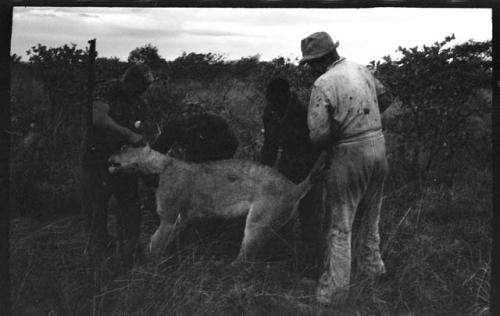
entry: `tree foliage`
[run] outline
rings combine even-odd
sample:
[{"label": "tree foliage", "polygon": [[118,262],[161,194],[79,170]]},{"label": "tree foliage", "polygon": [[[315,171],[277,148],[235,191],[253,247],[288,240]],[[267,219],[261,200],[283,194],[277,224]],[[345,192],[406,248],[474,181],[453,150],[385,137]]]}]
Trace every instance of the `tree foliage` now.
[{"label": "tree foliage", "polygon": [[377,63],[372,62],[370,66],[375,72],[376,76],[394,93],[401,103],[401,109],[396,116],[386,127],[401,138],[399,151],[407,154],[409,164],[417,176],[424,177],[436,162],[449,159],[460,147],[471,153],[472,144],[470,144],[471,137],[475,132],[468,123],[475,118],[481,117],[489,111],[488,103],[482,94],[490,84],[492,67],[491,52],[491,41],[483,42],[470,41],[459,45],[452,46],[451,41],[456,38],[452,35],[430,46],[407,48],[399,47],[400,59],[394,60],[387,56]]},{"label": "tree foliage", "polygon": [[76,48],[76,44],[66,45],[54,48],[48,48],[44,45],[38,44],[26,52],[29,57],[29,62],[35,66],[43,82],[49,100],[50,106],[49,114],[54,134],[58,128],[68,116],[72,106],[80,100],[84,99],[85,89],[81,89],[85,86],[85,79],[86,63],[88,56],[88,51]]},{"label": "tree foliage", "polygon": [[77,197],[77,191],[69,187],[77,188],[78,169],[73,166],[78,165],[79,150],[84,128],[85,101],[88,51],[77,48],[75,44],[52,48],[39,44],[26,51],[29,57],[28,65],[19,65],[31,68],[41,87],[42,95],[36,98],[13,98],[28,101],[36,101],[36,104],[14,104],[12,116],[21,118],[28,123],[30,127],[20,144],[14,150],[14,156],[19,165],[13,165],[12,177],[16,180],[13,189],[14,200],[25,202],[20,196],[30,196],[29,205],[15,207],[19,212],[40,213],[53,213],[58,211],[55,206]]},{"label": "tree foliage", "polygon": [[149,66],[154,69],[158,67],[166,61],[159,55],[157,47],[150,44],[149,44],[136,48],[129,53],[128,60],[129,63],[143,63]]},{"label": "tree foliage", "polygon": [[109,58],[97,58],[95,66],[96,70],[96,76],[98,81],[103,81],[108,80],[111,78],[118,78],[122,76],[126,69],[128,65],[126,62],[121,61],[116,57]]},{"label": "tree foliage", "polygon": [[18,55],[14,53],[15,54],[11,54],[10,59],[11,63],[20,63],[21,59],[21,56],[18,56]]},{"label": "tree foliage", "polygon": [[205,53],[196,53],[192,52],[190,53],[182,52],[184,53],[173,61],[168,63],[167,73],[170,78],[174,78],[177,80],[187,79],[202,80],[209,80],[221,75],[222,73],[224,62],[224,58],[222,55],[211,53],[203,54]]}]

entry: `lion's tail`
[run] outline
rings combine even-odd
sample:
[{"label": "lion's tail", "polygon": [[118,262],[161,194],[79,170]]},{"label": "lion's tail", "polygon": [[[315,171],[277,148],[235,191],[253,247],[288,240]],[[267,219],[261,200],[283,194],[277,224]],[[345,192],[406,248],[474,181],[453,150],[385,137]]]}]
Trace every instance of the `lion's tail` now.
[{"label": "lion's tail", "polygon": [[327,169],[329,156],[326,151],[322,151],[312,168],[305,180],[298,184],[296,186],[292,191],[291,195],[291,199],[295,201],[296,207],[304,196],[307,194],[314,184],[322,180],[324,176],[324,171]]}]

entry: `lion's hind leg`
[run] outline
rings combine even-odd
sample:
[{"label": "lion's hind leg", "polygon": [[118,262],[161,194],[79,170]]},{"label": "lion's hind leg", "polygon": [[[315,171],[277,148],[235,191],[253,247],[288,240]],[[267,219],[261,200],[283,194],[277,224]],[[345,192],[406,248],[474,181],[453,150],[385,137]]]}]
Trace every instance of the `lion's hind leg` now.
[{"label": "lion's hind leg", "polygon": [[269,240],[278,230],[282,225],[276,217],[279,212],[276,208],[279,204],[274,201],[260,201],[254,203],[251,207],[247,216],[245,227],[243,240],[241,245],[239,254],[234,263],[245,262],[254,260],[258,254],[258,253]]}]

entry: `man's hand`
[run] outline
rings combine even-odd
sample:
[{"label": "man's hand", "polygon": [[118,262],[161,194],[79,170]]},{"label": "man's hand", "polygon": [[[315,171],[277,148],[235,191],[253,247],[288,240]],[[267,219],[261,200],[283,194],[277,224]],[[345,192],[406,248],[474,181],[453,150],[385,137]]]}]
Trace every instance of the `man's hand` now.
[{"label": "man's hand", "polygon": [[137,147],[145,146],[146,140],[143,135],[136,133],[130,129],[120,125],[116,122],[108,115],[109,111],[109,106],[107,103],[100,101],[95,101],[93,105],[93,124],[109,131],[125,140],[130,144]]}]

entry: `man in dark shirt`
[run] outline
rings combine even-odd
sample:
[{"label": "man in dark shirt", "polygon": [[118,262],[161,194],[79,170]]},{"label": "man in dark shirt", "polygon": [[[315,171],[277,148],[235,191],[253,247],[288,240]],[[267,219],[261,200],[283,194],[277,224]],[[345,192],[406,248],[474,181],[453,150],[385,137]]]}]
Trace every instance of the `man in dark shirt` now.
[{"label": "man in dark shirt", "polygon": [[[277,165],[277,169],[292,181],[298,183],[305,179],[320,153],[313,146],[309,137],[309,130],[307,124],[307,109],[290,90],[288,81],[281,78],[275,78],[269,82],[266,91],[267,105],[264,110],[263,118],[264,130],[264,142],[261,152],[261,163],[271,166]],[[308,244],[308,248],[311,252],[313,262],[318,260],[320,246],[320,215],[318,209],[322,191],[319,184],[300,202],[299,213],[303,241]],[[278,158],[278,150],[281,149],[281,153]]]},{"label": "man in dark shirt", "polygon": [[298,183],[305,179],[310,169],[318,156],[309,138],[309,130],[307,126],[307,108],[301,104],[296,95],[290,92],[288,80],[279,78],[275,78],[268,84],[266,92],[267,105],[264,110],[263,118],[264,130],[264,142],[261,153],[261,163],[272,166],[276,163],[278,153],[278,149],[281,149],[281,154],[277,163],[277,169],[293,181],[293,182]]},{"label": "man in dark shirt", "polygon": [[145,145],[145,140],[139,127],[146,118],[146,105],[141,96],[147,89],[153,79],[151,71],[146,65],[137,64],[128,68],[122,78],[108,81],[98,86],[94,95],[92,125],[85,135],[82,162],[83,171],[82,178],[83,185],[82,208],[87,218],[85,227],[89,237],[86,251],[99,252],[109,246],[110,240],[107,231],[107,219],[108,201],[111,195],[115,196],[120,209],[117,215],[117,234],[119,253],[125,262],[130,262],[137,253],[141,219],[138,191],[138,179],[137,175],[122,174],[110,175],[107,170],[107,160],[110,155],[118,150],[124,145]]}]

